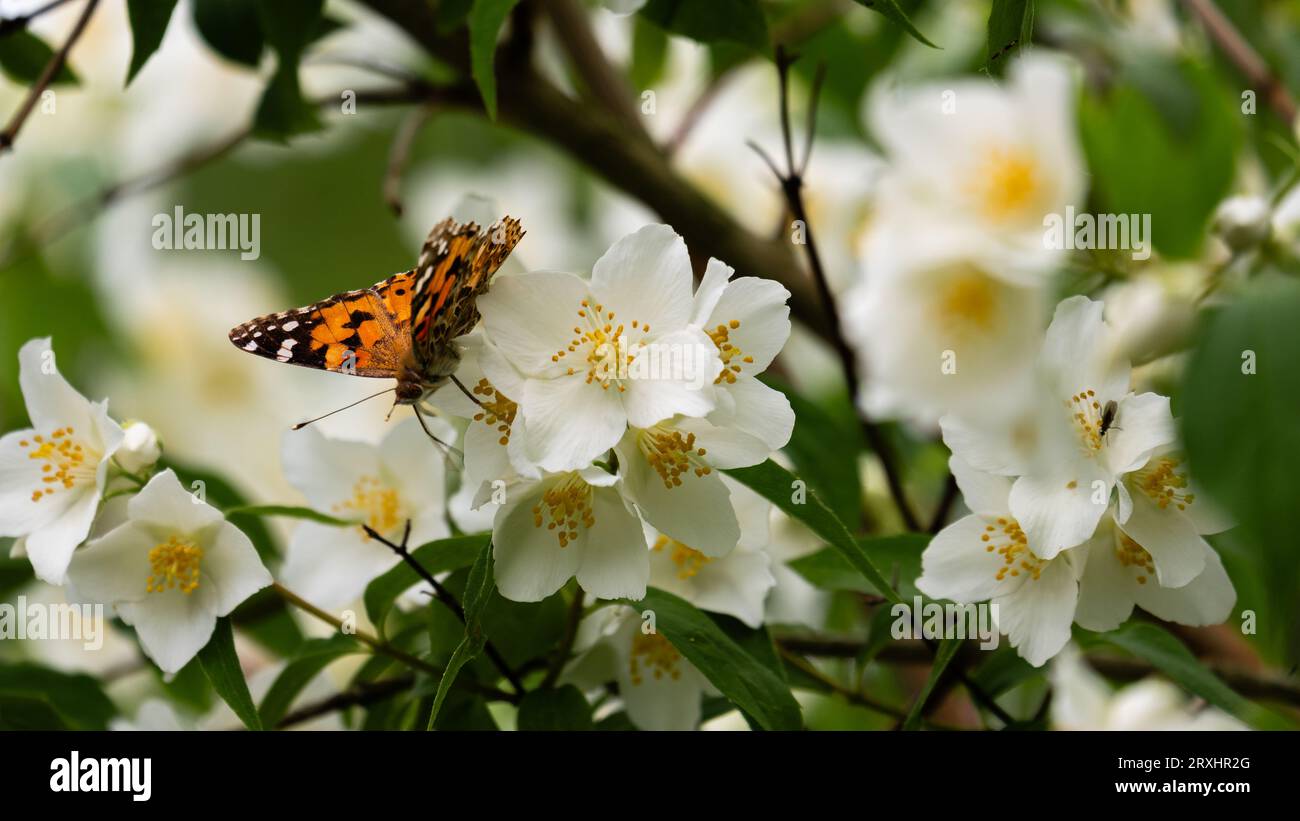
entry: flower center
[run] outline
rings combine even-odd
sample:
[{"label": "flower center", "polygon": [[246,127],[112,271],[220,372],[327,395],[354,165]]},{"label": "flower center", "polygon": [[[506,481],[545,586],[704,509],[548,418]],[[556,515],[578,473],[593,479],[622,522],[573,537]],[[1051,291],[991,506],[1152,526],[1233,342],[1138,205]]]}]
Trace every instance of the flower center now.
[{"label": "flower center", "polygon": [[677,579],[686,580],[695,577],[706,564],[710,563],[712,559],[701,552],[666,536],[660,535],[656,540],[652,548],[656,553],[671,549],[670,559],[677,566]]},{"label": "flower center", "polygon": [[509,442],[512,425],[518,410],[518,405],[499,392],[487,379],[483,378],[472,388],[472,393],[482,397],[479,401],[483,409],[473,417],[473,421],[480,421],[489,426],[494,427],[501,435],[498,441],[501,446],[506,446]]},{"label": "flower center", "polygon": [[377,478],[370,476],[362,476],[354,486],[352,497],[331,507],[333,511],[346,517],[358,516],[369,527],[379,533],[384,534],[394,531],[403,520],[400,499],[396,490],[386,487]]},{"label": "flower center", "polygon": [[1024,573],[1032,580],[1037,580],[1047,563],[1029,551],[1025,534],[1016,520],[1004,516],[990,521],[981,537],[987,552],[991,553],[996,552],[1004,562],[997,570],[995,575],[996,581],[1003,581],[1008,576],[1017,577]]},{"label": "flower center", "polygon": [[1137,573],[1136,580],[1139,584],[1145,584],[1149,575],[1154,574],[1155,570],[1153,560],[1149,552],[1127,535],[1120,532],[1116,541],[1115,554],[1117,558],[1124,567],[1133,567]]},{"label": "flower center", "polygon": [[1086,454],[1091,455],[1102,449],[1105,441],[1102,429],[1102,404],[1097,398],[1094,390],[1087,389],[1072,396],[1065,404],[1071,415],[1071,419]]},{"label": "flower center", "polygon": [[639,685],[643,683],[645,675],[650,674],[655,680],[661,680],[666,673],[672,680],[680,680],[681,672],[677,665],[683,657],[665,637],[658,633],[646,634],[639,632],[633,636],[632,650],[629,662],[630,679],[633,685]]},{"label": "flower center", "polygon": [[1039,187],[1038,169],[1035,160],[1026,154],[995,146],[987,152],[980,167],[978,180],[971,186],[985,213],[994,220],[1003,220],[1022,210],[1034,199]]},{"label": "flower center", "polygon": [[199,587],[201,563],[204,551],[189,540],[174,535],[165,542],[156,545],[149,551],[150,573],[146,580],[146,591],[150,593],[162,592],[169,589],[178,589],[188,595]]},{"label": "flower center", "polygon": [[[573,327],[574,337],[566,348],[558,351],[550,357],[553,364],[566,360],[572,363],[567,369],[568,376],[585,370],[587,384],[599,384],[602,389],[617,388],[621,393],[627,389],[619,381],[627,377],[628,368],[634,359],[639,342],[630,342],[631,335],[623,323],[615,324],[616,316],[615,311],[607,311],[603,305],[583,299],[577,311],[579,323]],[[642,337],[651,330],[649,325],[633,319],[630,327]]]},{"label": "flower center", "polygon": [[75,435],[75,430],[70,426],[54,430],[49,437],[38,434],[27,440],[20,440],[19,447],[27,451],[28,458],[42,462],[40,482],[32,489],[31,498],[35,503],[61,489],[70,489],[95,481],[101,454]]},{"label": "flower center", "polygon": [[976,268],[964,267],[945,280],[937,293],[939,315],[942,324],[946,326],[958,324],[979,330],[991,330],[995,323],[997,311],[996,287],[992,279]]},{"label": "flower center", "polygon": [[544,524],[548,530],[555,531],[560,548],[564,548],[578,537],[578,524],[588,529],[595,525],[595,517],[592,508],[592,487],[576,473],[570,473],[545,491],[539,504],[533,506],[534,526],[540,529]]},{"label": "flower center", "polygon": [[1161,457],[1134,473],[1134,479],[1137,486],[1162,510],[1173,504],[1181,511],[1194,502],[1195,494],[1186,492],[1189,485],[1186,475],[1178,470],[1182,460],[1171,457]]},{"label": "flower center", "polygon": [[734,384],[742,369],[742,364],[753,364],[753,357],[744,355],[740,348],[730,341],[729,336],[730,331],[739,328],[741,324],[739,320],[732,319],[727,324],[718,324],[715,329],[706,332],[718,349],[724,367],[715,380],[715,384],[725,381],[729,384]]},{"label": "flower center", "polygon": [[696,437],[694,433],[684,435],[679,431],[661,426],[640,430],[637,438],[638,448],[669,489],[681,486],[681,475],[692,472],[699,477],[707,475],[713,470],[702,459],[706,454],[706,449],[695,447]]}]

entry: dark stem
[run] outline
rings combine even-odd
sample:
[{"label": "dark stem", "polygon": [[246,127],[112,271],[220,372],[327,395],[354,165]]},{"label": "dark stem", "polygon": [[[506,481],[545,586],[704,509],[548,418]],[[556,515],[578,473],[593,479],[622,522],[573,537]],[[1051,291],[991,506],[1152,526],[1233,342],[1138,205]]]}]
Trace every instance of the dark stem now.
[{"label": "dark stem", "polygon": [[[462,623],[466,623],[466,616],[463,608],[453,595],[410,553],[407,542],[410,533],[411,521],[407,520],[402,542],[397,544],[387,539],[368,525],[362,525],[364,532],[370,537],[390,548],[407,564],[413,569],[420,578],[432,587],[435,597],[455,615]],[[484,647],[484,652],[517,693],[522,695],[525,690],[517,674],[489,640]]]},{"label": "dark stem", "polygon": [[[29,92],[27,96],[0,136],[0,153],[11,150],[19,132],[28,118],[41,95],[62,69],[72,48],[80,37],[100,0],[88,0],[85,8],[62,47],[54,54]],[[34,14],[54,7],[48,5]]]}]

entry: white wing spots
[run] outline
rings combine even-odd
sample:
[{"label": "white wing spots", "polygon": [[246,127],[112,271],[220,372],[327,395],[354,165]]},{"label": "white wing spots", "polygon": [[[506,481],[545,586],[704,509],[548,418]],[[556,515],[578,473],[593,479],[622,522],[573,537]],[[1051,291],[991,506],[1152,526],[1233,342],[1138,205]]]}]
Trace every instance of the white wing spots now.
[{"label": "white wing spots", "polygon": [[255,351],[258,347],[258,343],[254,341],[251,341],[242,347],[245,351]]},{"label": "white wing spots", "polygon": [[292,348],[297,344],[298,340],[292,339],[286,339],[281,342],[281,348],[277,351],[276,360],[283,362],[287,362],[293,358]]},{"label": "white wing spots", "polygon": [[282,330],[286,332],[291,332],[301,325],[298,321],[294,320],[284,323],[282,326]]}]

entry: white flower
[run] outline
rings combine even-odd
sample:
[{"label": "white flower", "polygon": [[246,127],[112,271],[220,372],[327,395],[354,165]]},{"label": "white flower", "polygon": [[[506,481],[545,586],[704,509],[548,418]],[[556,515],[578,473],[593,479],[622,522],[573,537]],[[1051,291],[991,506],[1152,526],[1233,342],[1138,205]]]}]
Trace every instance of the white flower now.
[{"label": "white flower", "polygon": [[[311,428],[284,434],[282,459],[286,478],[305,496],[314,510],[358,523],[357,527],[341,527],[306,521],[299,524],[291,538],[281,576],[286,585],[315,604],[326,607],[344,606],[360,597],[369,582],[401,560],[392,550],[364,533],[363,524],[392,542],[401,543],[408,520],[411,526],[408,542],[411,549],[450,534],[445,517],[445,454],[427,436],[416,419],[408,419],[394,426],[378,445],[325,437]],[[448,443],[453,432],[442,420],[430,419],[431,432]]]},{"label": "white flower", "polygon": [[52,584],[63,584],[74,550],[89,534],[109,475],[110,464],[124,437],[121,428],[107,415],[107,402],[91,403],[75,390],[57,370],[49,338],[29,340],[19,351],[19,381],[33,428],[6,434],[0,441],[0,536],[26,537],[24,548],[38,578]]},{"label": "white flower", "polygon": [[976,471],[954,454],[949,464],[971,514],[940,530],[922,554],[922,574],[915,584],[920,591],[931,598],[946,599],[962,604],[990,601],[994,622],[1023,658],[1039,667],[1069,642],[1079,591],[1079,578],[1086,552],[1078,550],[1064,551],[1047,560],[1030,551],[1026,535],[1009,509],[1010,479]]},{"label": "white flower", "polygon": [[1088,557],[1075,620],[1082,626],[1099,632],[1114,629],[1127,619],[1135,604],[1164,620],[1195,626],[1221,623],[1231,614],[1236,594],[1216,552],[1200,535],[1221,532],[1231,525],[1193,492],[1181,460],[1171,452],[1158,452],[1146,466],[1126,477],[1125,484],[1133,505],[1127,520],[1104,520],[1088,546]]},{"label": "white flower", "polygon": [[595,689],[609,682],[616,682],[629,719],[641,730],[693,730],[700,721],[702,696],[718,694],[716,688],[661,634],[653,631],[634,608],[620,605],[602,608],[582,621],[575,644],[578,655],[566,668],[561,680],[584,689]]},{"label": "white flower", "polygon": [[110,725],[110,730],[117,731],[178,732],[193,729],[192,722],[182,719],[170,702],[155,698],[150,698],[143,702],[131,719],[121,717],[113,719]]},{"label": "white flower", "polygon": [[513,478],[503,487],[507,500],[496,512],[493,527],[495,574],[498,589],[508,600],[537,602],[556,592],[575,575],[583,590],[599,598],[643,598],[649,576],[649,561],[642,524],[617,490],[618,477],[594,466],[582,470],[550,474],[538,479]]},{"label": "white flower", "polygon": [[[1044,220],[1050,214],[1064,215],[1066,206],[1078,204],[1085,186],[1084,166],[1074,130],[1075,84],[1071,68],[1059,58],[1035,54],[1013,63],[1007,84],[1001,86],[984,79],[961,79],[898,91],[876,87],[868,98],[867,123],[882,145],[892,165],[881,183],[878,208],[891,225],[962,226],[969,256],[987,267],[1031,280],[1053,266],[1064,252],[1044,242]],[[876,231],[894,230],[881,224]]]},{"label": "white flower", "polygon": [[[1151,393],[1135,394],[1129,390],[1130,366],[1117,352],[1119,341],[1102,318],[1103,304],[1077,295],[1061,302],[1046,335],[1039,360],[1037,427],[1027,464],[1014,464],[1015,452],[1005,452],[999,473],[1018,476],[1011,492],[1011,511],[1027,533],[1032,551],[1045,560],[1092,537],[1115,492],[1117,498],[1116,521],[1127,522],[1134,504],[1122,477],[1145,466],[1154,451],[1174,440],[1174,425],[1168,398]],[[998,461],[999,436],[982,443],[978,434],[949,439],[945,428],[945,440],[970,463],[985,467]]]},{"label": "white flower", "polygon": [[1113,690],[1105,680],[1087,665],[1076,648],[1072,644],[1054,660],[1050,674],[1052,684],[1051,723],[1056,730],[1108,731],[1141,730],[1169,731],[1190,730],[1246,730],[1245,725],[1215,708],[1207,706],[1197,710],[1194,701],[1172,683],[1156,678],[1149,678]]},{"label": "white flower", "polygon": [[120,447],[115,456],[118,465],[124,470],[130,473],[138,473],[153,466],[161,456],[161,447],[156,432],[148,424],[137,421],[130,421],[124,427],[124,438]]},{"label": "white flower", "polygon": [[715,380],[717,408],[709,416],[710,421],[759,439],[769,451],[779,450],[788,443],[795,421],[793,410],[784,394],[759,382],[755,377],[766,370],[790,337],[789,291],[775,281],[754,277],[744,277],[732,280],[734,269],[715,259],[710,259],[694,299],[691,325],[702,328],[716,347],[724,368]]},{"label": "white flower", "polygon": [[1238,252],[1248,250],[1261,244],[1269,236],[1272,226],[1272,208],[1267,199],[1257,195],[1237,195],[1229,198],[1220,203],[1213,217],[1212,224],[1215,232],[1232,251]]},{"label": "white flower", "polygon": [[729,479],[725,481],[729,488],[740,525],[741,538],[735,549],[720,558],[713,558],[668,536],[650,532],[650,583],[655,587],[677,595],[700,609],[731,615],[753,628],[761,626],[764,616],[765,601],[776,583],[771,570],[772,562],[765,549],[770,540],[770,519],[772,505],[752,491]]},{"label": "white flower", "polygon": [[984,265],[969,253],[969,243],[961,233],[946,229],[921,233],[896,227],[873,234],[865,264],[865,280],[845,296],[846,335],[858,352],[867,375],[863,395],[858,398],[868,412],[879,415],[905,415],[931,422],[947,411],[974,406],[990,408],[1008,405],[1016,384],[1031,365],[1046,314],[1045,279],[1023,281],[1007,276],[1004,268]]},{"label": "white flower", "polygon": [[79,595],[113,605],[123,621],[135,628],[144,650],[164,672],[176,673],[208,642],[218,617],[226,615],[256,591],[273,582],[247,536],[224,520],[220,512],[187,492],[170,469],[155,476],[128,504],[128,522],[90,543],[76,557],[67,574]]},{"label": "white flower", "polygon": [[568,273],[542,272],[500,277],[478,303],[489,338],[524,379],[517,401],[530,461],[549,471],[580,469],[615,445],[629,424],[646,428],[678,413],[700,417],[714,409],[712,384],[722,367],[711,338],[690,325],[692,306],[692,271],[685,243],[668,226],[650,225],[618,241],[595,264],[590,280]]}]

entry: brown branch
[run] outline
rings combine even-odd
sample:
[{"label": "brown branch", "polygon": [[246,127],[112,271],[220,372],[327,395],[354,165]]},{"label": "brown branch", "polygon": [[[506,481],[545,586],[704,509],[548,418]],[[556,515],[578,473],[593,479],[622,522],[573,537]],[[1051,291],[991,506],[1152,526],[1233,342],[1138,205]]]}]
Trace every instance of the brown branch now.
[{"label": "brown branch", "polygon": [[10,120],[4,131],[0,133],[0,154],[12,149],[13,143],[41,95],[65,65],[69,53],[81,35],[100,0],[88,0],[86,6],[63,45],[52,57],[33,86],[22,104]]},{"label": "brown branch", "polygon": [[415,681],[413,677],[402,677],[371,682],[361,682],[340,693],[303,706],[285,714],[276,726],[276,729],[286,729],[330,713],[344,710],[356,706],[368,706],[387,700],[414,686]]},{"label": "brown branch", "polygon": [[610,64],[590,26],[587,10],[574,0],[541,0],[553,28],[570,62],[591,97],[603,105],[610,114],[624,125],[628,136],[649,139],[635,103],[635,93],[623,75]]},{"label": "brown branch", "polygon": [[1289,125],[1295,122],[1297,115],[1297,103],[1283,83],[1253,47],[1249,44],[1232,23],[1211,0],[1184,0],[1184,4],[1201,22],[1207,33],[1227,59],[1234,64],[1252,86],[1257,86],[1261,93],[1271,106]]},{"label": "brown branch", "polygon": [[26,28],[31,21],[67,3],[70,0],[52,0],[48,3],[26,14],[10,18],[0,19],[0,38],[13,34]]},{"label": "brown branch", "polygon": [[[1283,677],[1258,673],[1223,663],[1206,663],[1205,667],[1244,697],[1263,699],[1300,707],[1300,684]],[[777,645],[793,653],[815,657],[836,658],[855,658],[864,650],[865,642],[856,639],[830,636],[811,635],[807,636],[777,637]],[[1085,658],[1088,664],[1104,676],[1122,681],[1134,681],[1160,672],[1142,660],[1090,653]],[[928,665],[932,661],[930,652],[920,640],[899,640],[886,645],[875,658],[885,663],[908,665]]]},{"label": "brown branch", "polygon": [[382,193],[384,201],[397,217],[401,217],[404,209],[401,193],[401,181],[409,162],[410,155],[417,137],[433,113],[433,106],[425,105],[414,109],[405,119],[394,136],[382,185]]}]

